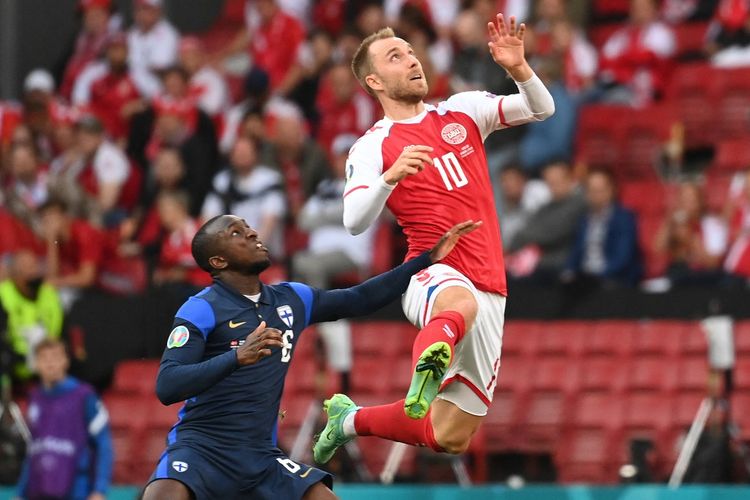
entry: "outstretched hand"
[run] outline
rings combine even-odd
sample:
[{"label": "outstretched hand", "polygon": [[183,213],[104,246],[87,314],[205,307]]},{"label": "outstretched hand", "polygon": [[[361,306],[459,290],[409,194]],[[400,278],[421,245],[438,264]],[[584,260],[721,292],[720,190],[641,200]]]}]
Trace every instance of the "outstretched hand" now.
[{"label": "outstretched hand", "polygon": [[433,263],[444,259],[454,248],[462,236],[473,231],[482,225],[482,221],[475,222],[472,220],[468,220],[455,225],[443,235],[436,245],[430,250],[430,257]]},{"label": "outstretched hand", "polygon": [[523,41],[526,29],[525,24],[521,23],[517,28],[515,16],[511,16],[509,26],[506,25],[503,14],[498,13],[496,19],[497,22],[488,22],[488,28],[489,40],[488,44],[489,50],[495,62],[510,72],[515,68],[522,66],[526,64],[524,53],[524,45]]}]

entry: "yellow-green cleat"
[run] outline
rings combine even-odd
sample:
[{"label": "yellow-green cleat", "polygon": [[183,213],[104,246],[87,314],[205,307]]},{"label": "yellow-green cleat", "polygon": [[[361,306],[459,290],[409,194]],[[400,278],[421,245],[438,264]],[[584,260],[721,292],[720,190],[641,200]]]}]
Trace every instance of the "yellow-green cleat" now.
[{"label": "yellow-green cleat", "polygon": [[451,350],[449,344],[441,341],[433,344],[426,348],[420,356],[416,366],[408,392],[404,402],[404,410],[406,415],[413,419],[420,419],[425,417],[433,400],[437,395],[444,375],[451,362]]},{"label": "yellow-green cleat", "polygon": [[352,440],[354,436],[346,436],[343,429],[343,423],[346,416],[358,409],[355,403],[347,396],[343,394],[335,394],[329,399],[324,401],[323,407],[327,414],[328,418],[326,425],[319,435],[314,436],[313,455],[315,462],[323,464],[328,462],[332,457],[337,449],[341,446]]}]

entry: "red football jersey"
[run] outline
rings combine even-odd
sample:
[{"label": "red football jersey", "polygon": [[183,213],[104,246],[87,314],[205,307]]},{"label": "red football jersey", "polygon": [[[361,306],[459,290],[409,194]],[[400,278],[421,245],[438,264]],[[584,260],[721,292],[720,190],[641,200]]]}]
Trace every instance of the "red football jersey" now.
[{"label": "red football jersey", "polygon": [[424,112],[411,119],[395,122],[386,118],[376,123],[352,148],[347,166],[348,181],[345,197],[368,186],[393,164],[405,148],[414,145],[431,145],[434,164],[400,182],[389,196],[386,204],[396,217],[408,240],[408,259],[434,246],[443,234],[455,224],[469,219],[483,221],[483,226],[462,238],[456,248],[443,262],[466,275],[479,290],[508,295],[500,232],[483,142],[488,134],[507,125],[503,112],[503,97],[484,92],[466,92],[455,95],[436,106],[427,105]]}]

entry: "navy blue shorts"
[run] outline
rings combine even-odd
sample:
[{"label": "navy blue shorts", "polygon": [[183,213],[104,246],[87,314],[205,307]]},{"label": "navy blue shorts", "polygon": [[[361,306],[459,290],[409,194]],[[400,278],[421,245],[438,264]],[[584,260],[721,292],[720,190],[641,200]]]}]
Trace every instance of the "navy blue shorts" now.
[{"label": "navy blue shorts", "polygon": [[223,445],[202,446],[192,443],[188,445],[178,441],[170,445],[162,455],[155,471],[148,483],[161,479],[174,479],[183,483],[193,492],[197,500],[230,499],[277,500],[281,499],[296,500],[301,499],[307,490],[317,482],[322,482],[332,489],[332,476],[328,473],[307,465],[292,461],[279,449],[256,450]]}]

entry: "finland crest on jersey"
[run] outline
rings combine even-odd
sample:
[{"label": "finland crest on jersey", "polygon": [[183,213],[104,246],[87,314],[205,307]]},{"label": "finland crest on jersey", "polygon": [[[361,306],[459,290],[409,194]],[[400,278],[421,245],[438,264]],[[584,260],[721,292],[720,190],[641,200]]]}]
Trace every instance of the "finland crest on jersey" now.
[{"label": "finland crest on jersey", "polygon": [[282,321],[290,328],[293,328],[293,312],[291,306],[287,305],[283,305],[278,307],[277,308],[277,313]]}]

